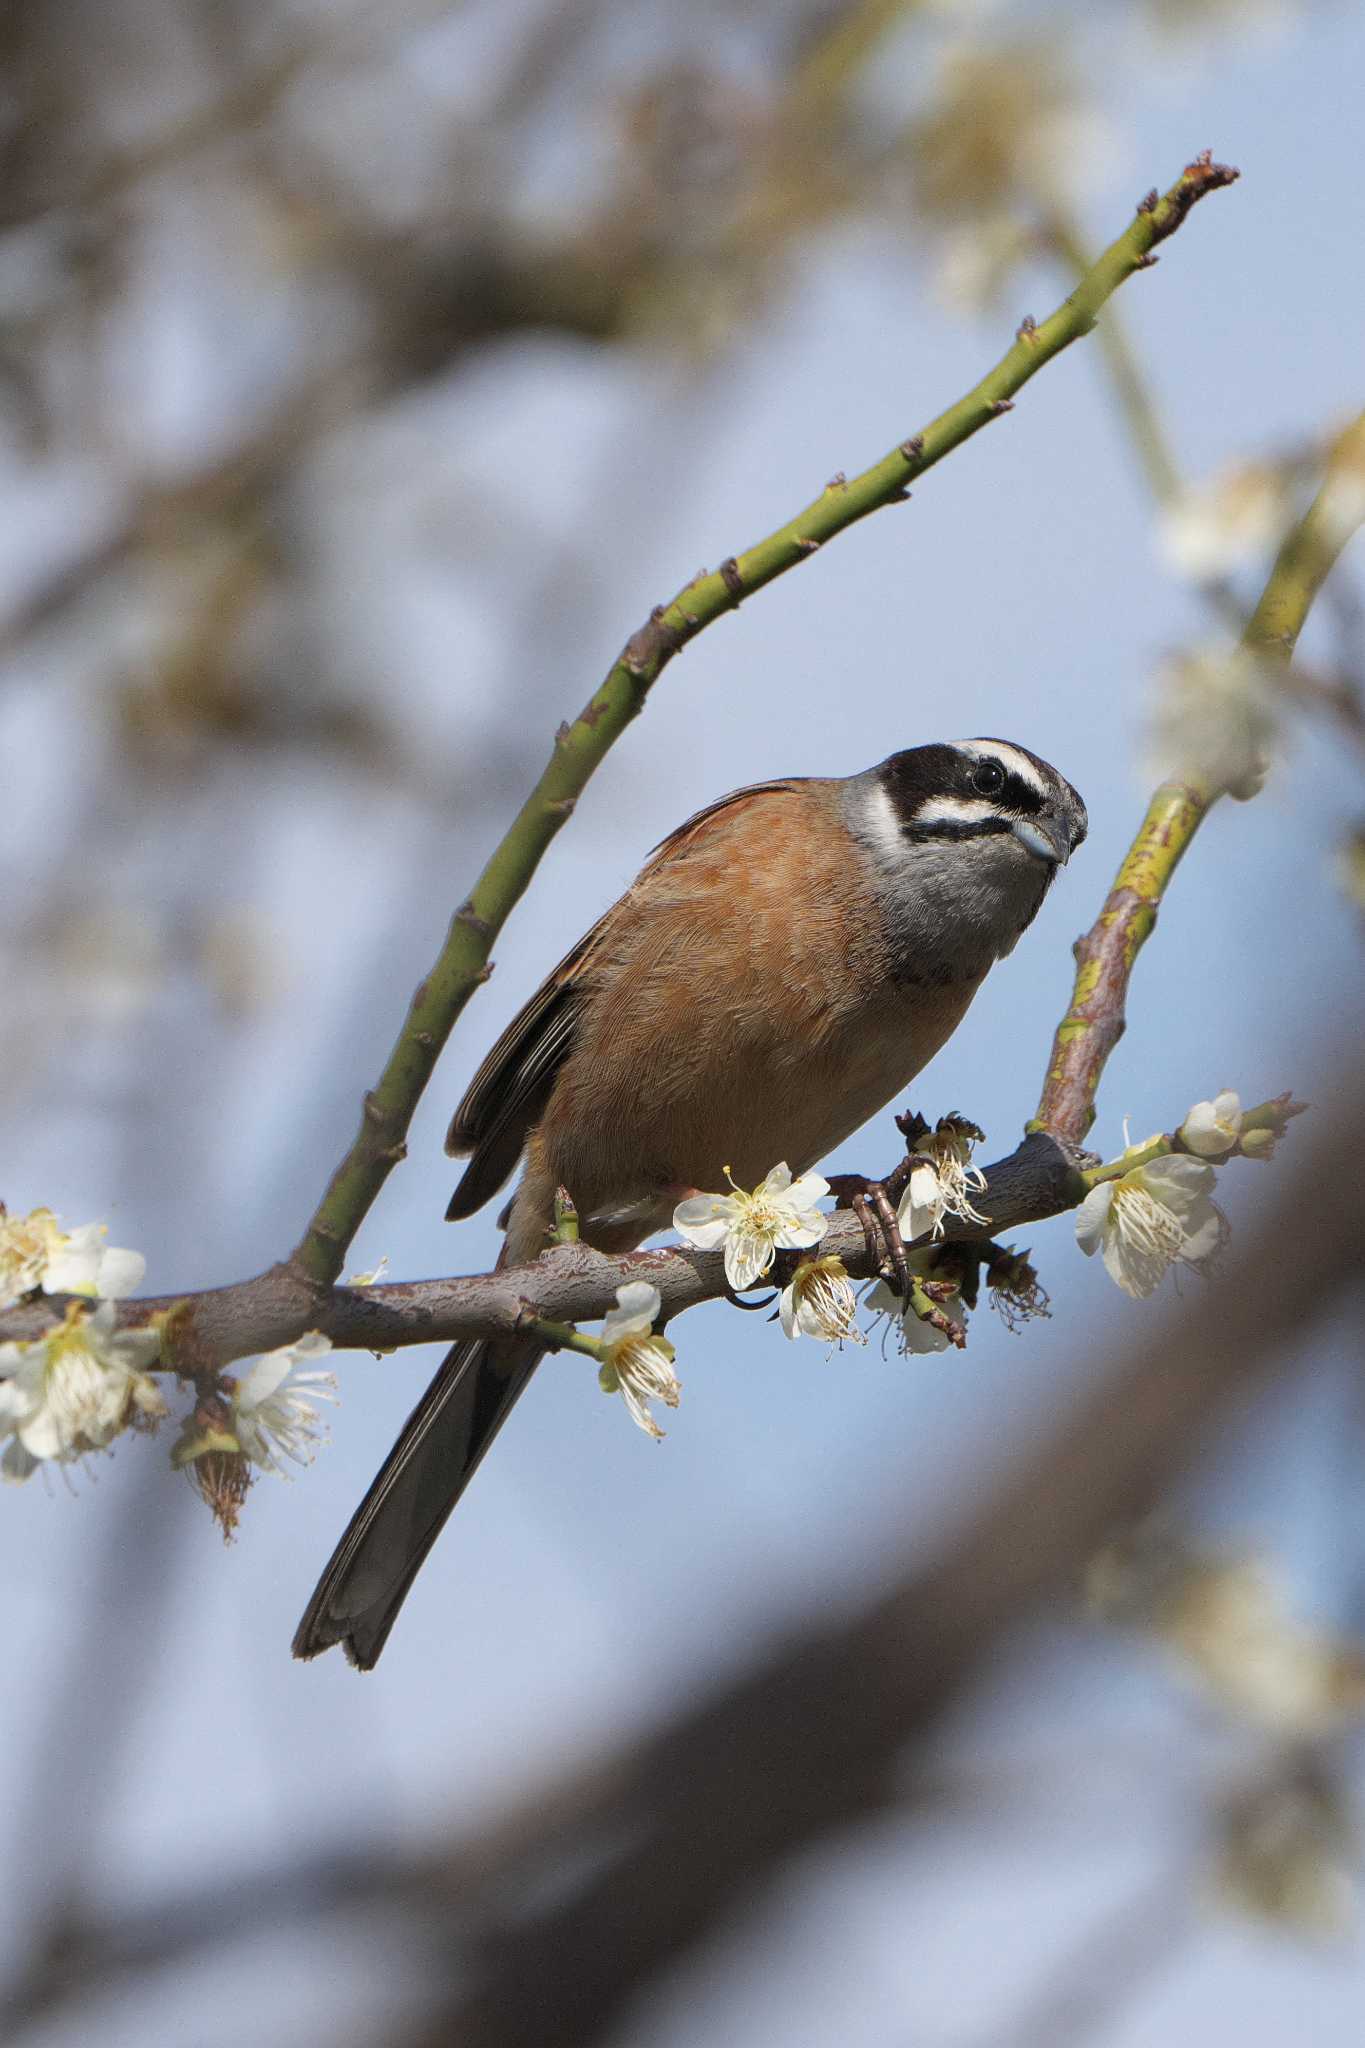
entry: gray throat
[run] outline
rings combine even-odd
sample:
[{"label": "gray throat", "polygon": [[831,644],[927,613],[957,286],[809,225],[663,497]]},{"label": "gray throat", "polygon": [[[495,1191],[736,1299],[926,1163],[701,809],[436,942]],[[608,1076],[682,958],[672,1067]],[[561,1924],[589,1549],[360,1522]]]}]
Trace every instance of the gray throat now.
[{"label": "gray throat", "polygon": [[896,980],[939,986],[979,981],[994,962],[1011,952],[1042,904],[1054,871],[1007,834],[956,841],[908,841],[903,836],[895,808],[874,773],[849,779],[845,801],[848,825],[867,850],[876,877],[874,886],[895,961]]}]

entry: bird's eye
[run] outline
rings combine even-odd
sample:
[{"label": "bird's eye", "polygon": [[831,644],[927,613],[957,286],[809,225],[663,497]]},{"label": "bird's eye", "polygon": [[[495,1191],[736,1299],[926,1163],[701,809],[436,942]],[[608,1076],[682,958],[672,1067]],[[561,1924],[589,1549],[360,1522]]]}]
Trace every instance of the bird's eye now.
[{"label": "bird's eye", "polygon": [[972,773],[972,786],[977,793],[986,797],[996,796],[1004,789],[1006,778],[1005,771],[999,762],[991,759],[984,759],[977,764]]}]

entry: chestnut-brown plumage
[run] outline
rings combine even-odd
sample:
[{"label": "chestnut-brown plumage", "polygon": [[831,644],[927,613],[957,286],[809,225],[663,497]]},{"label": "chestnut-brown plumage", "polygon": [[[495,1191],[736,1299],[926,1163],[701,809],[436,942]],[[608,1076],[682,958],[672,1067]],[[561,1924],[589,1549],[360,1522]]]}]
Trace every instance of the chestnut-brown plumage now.
[{"label": "chestnut-brown plumage", "polygon": [[[525,1171],[506,1213],[502,1264],[529,1260],[546,1245],[559,1185],[574,1199],[584,1240],[609,1254],[629,1250],[665,1226],[687,1192],[722,1188],[728,1166],[740,1185],[755,1185],[779,1159],[804,1172],[906,1086],[952,1033],[993,961],[1011,949],[1086,827],[1084,804],[1070,785],[1038,757],[1005,742],[980,740],[913,748],[854,778],[779,780],[739,791],[696,814],[658,847],[633,885],[548,978],[486,1057],[451,1124],[447,1149],[471,1155],[447,1215],[469,1216],[503,1186],[524,1151]],[[540,1357],[533,1344],[457,1344],[414,1412],[323,1575],[295,1636],[295,1654],[309,1657],[339,1640],[362,1669],[374,1664],[416,1570]]]}]

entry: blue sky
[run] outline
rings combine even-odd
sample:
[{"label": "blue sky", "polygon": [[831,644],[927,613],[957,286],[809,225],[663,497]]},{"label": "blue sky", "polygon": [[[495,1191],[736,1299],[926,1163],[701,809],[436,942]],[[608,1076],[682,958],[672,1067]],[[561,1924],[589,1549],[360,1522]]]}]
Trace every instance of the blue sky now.
[{"label": "blue sky", "polygon": [[[455,801],[433,809],[328,766],[223,764],[150,819],[105,782],[97,645],[75,645],[59,688],[34,656],[0,707],[5,755],[37,744],[8,859],[29,888],[51,872],[60,815],[102,817],[101,885],[173,922],[206,903],[262,922],[279,965],[280,999],[228,1033],[179,980],[131,1025],[99,1018],[71,1037],[5,1123],[6,1201],[109,1219],[114,1240],[146,1249],[157,1291],[227,1280],[277,1257],[298,1232],[454,906],[500,826],[477,792],[480,750],[499,741],[499,793],[530,783],[550,742],[652,602],[789,516],[836,470],[857,470],[954,399],[1063,288],[1038,274],[989,322],[947,318],[930,293],[923,247],[887,224],[831,230],[718,374],[542,337],[517,344],[395,409],[313,476],[319,643],[344,687],[383,699],[414,752],[446,764]],[[1054,1316],[1014,1337],[983,1313],[964,1357],[823,1356],[716,1305],[676,1327],[685,1401],[654,1448],[570,1356],[548,1362],[425,1570],[376,1675],[289,1663],[288,1639],[314,1576],[438,1354],[345,1357],[333,1444],[295,1485],[259,1484],[230,1553],[147,1445],[128,1445],[92,1479],[4,1498],[9,1653],[0,1686],[13,1757],[35,1759],[81,1659],[82,1608],[109,1541],[127,1542],[144,1597],[98,1678],[115,1748],[64,1801],[34,1763],[0,1788],[0,1847],[13,1897],[78,1846],[87,1882],[127,1899],[348,1828],[400,1840],[471,1821],[516,1789],[681,1698],[788,1620],[874,1581],[889,1543],[920,1549],[1116,1344],[1160,1314],[1121,1297],[1059,1219],[1031,1234]],[[778,773],[847,773],[921,739],[995,732],[1053,759],[1088,800],[1091,839],[912,1097],[930,1116],[962,1108],[1006,1151],[1033,1107],[1076,936],[1092,919],[1145,798],[1141,743],[1158,660],[1207,628],[1155,555],[1150,507],[1110,407],[1097,348],[1081,344],[1034,380],[1008,419],[687,650],[593,783],[498,947],[494,981],[463,1018],[352,1265],[389,1255],[395,1277],[484,1267],[496,1251],[491,1218],[446,1227],[445,1120],[488,1042],[668,827],[722,790]],[[806,1864],[683,1992],[662,1993],[631,2039],[671,2048],[709,2040],[986,2043],[1081,1929],[1190,1862],[1189,1818],[1222,1752],[1154,1659],[1069,1636],[1058,1633],[999,1674],[948,1746],[969,1778],[1075,1759],[1035,1808],[991,1804],[974,1827],[900,1826]],[[1359,109],[1365,18],[1322,8],[1272,42],[1188,62],[1104,60],[1102,23],[1079,41],[1123,148],[1084,206],[1097,239],[1207,142],[1244,177],[1202,206],[1120,303],[1190,475],[1297,440],[1360,406]],[[1290,1086],[1328,1117],[1344,1027],[1360,1006],[1358,934],[1329,877],[1333,850],[1360,807],[1358,773],[1332,734],[1302,730],[1260,800],[1219,807],[1177,880],[1135,981],[1130,1030],[1107,1070],[1094,1142],[1112,1151],[1226,1084],[1253,1101]],[[1292,1399],[1275,1395],[1231,1437],[1190,1512],[1282,1556],[1300,1602],[1331,1620],[1358,1600],[1359,1512],[1331,1477],[1342,1430],[1357,1427],[1347,1331],[1325,1332]],[[1323,1956],[1216,1917],[1194,1929],[1103,2043],[1237,2036],[1243,2047],[1358,2030],[1364,1984],[1355,1946]],[[209,1978],[159,1987],[165,2037],[218,2042]],[[1234,1226],[1251,1215],[1275,1169],[1237,1167],[1219,1185]],[[831,1164],[869,1171],[893,1157],[890,1122],[853,1138]],[[371,517],[373,481],[412,465],[412,502]],[[333,1956],[359,2029],[384,1993]],[[105,2039],[134,2041],[146,2016],[130,2002],[109,2012]],[[263,1951],[259,1979],[289,1988],[303,1963]],[[557,573],[521,615],[527,560]]]}]

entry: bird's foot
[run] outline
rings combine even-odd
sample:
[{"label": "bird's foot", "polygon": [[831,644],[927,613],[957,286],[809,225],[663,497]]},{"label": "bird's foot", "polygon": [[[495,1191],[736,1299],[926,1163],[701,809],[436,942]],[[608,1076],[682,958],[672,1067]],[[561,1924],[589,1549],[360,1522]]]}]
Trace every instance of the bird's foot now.
[{"label": "bird's foot", "polygon": [[896,1202],[904,1187],[898,1167],[886,1180],[879,1180],[856,1174],[835,1175],[830,1178],[829,1186],[838,1207],[852,1209],[863,1229],[868,1255],[875,1271],[894,1283],[902,1299],[908,1296],[910,1277],[906,1249],[898,1220]]}]

